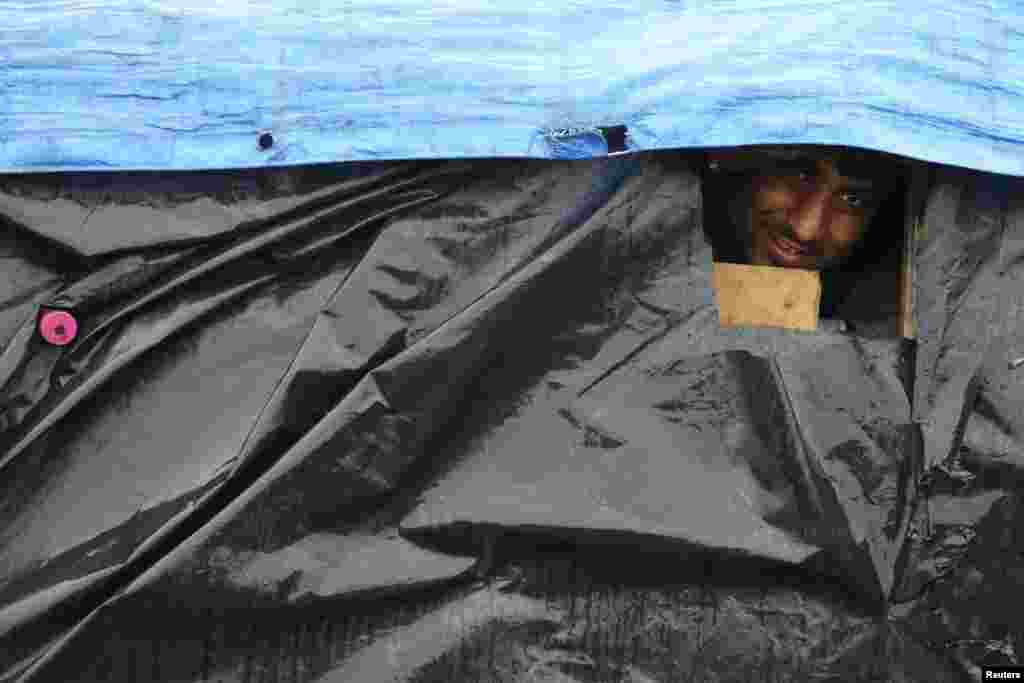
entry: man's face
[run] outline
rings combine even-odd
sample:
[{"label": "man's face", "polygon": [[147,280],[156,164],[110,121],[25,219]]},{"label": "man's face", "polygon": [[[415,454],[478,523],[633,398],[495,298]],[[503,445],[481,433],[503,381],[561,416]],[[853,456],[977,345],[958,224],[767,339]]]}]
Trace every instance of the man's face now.
[{"label": "man's face", "polygon": [[757,173],[751,184],[749,211],[746,218],[749,259],[752,265],[821,270],[840,265],[861,241],[878,207],[880,190],[877,185],[877,169],[870,169],[853,157],[836,152],[810,150],[805,153],[770,159],[766,167]]}]

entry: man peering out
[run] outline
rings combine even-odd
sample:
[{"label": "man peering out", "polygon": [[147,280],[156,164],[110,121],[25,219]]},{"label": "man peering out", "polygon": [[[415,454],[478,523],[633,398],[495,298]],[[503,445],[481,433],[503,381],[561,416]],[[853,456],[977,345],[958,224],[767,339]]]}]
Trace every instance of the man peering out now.
[{"label": "man peering out", "polygon": [[708,223],[716,259],[721,262],[820,271],[823,284],[821,317],[841,316],[868,320],[891,319],[899,314],[899,278],[904,230],[905,163],[892,155],[858,149],[820,146],[777,146],[733,149],[708,153],[709,172],[706,184]]}]

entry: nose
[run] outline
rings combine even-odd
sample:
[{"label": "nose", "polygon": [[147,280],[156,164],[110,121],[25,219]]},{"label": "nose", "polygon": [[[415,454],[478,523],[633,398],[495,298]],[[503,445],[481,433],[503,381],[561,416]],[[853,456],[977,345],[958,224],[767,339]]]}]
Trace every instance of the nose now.
[{"label": "nose", "polygon": [[813,243],[823,238],[826,230],[829,217],[829,190],[824,187],[819,187],[802,195],[790,215],[790,224],[794,231],[794,237],[802,243]]}]

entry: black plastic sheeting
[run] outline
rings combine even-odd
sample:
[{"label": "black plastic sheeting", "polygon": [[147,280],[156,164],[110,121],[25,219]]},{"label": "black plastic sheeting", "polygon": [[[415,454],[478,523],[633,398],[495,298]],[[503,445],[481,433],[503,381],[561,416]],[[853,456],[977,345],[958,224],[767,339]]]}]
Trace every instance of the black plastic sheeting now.
[{"label": "black plastic sheeting", "polygon": [[[818,332],[719,328],[710,283],[712,255],[703,224],[700,154],[649,153],[594,160],[369,163],[225,173],[20,175],[0,177],[0,386],[0,681],[517,681],[952,681],[977,679],[982,664],[1019,664],[1024,656],[1024,510],[1020,493],[1024,429],[1023,332],[1024,180],[930,166],[916,274],[917,344],[826,320]],[[47,308],[71,311],[81,327],[72,345],[51,347],[39,336],[36,319]]]}]

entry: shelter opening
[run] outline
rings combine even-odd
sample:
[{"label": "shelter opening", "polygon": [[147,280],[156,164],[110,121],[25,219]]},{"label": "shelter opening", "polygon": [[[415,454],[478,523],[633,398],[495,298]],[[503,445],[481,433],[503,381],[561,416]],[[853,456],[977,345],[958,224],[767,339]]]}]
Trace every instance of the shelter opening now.
[{"label": "shelter opening", "polygon": [[723,326],[769,326],[808,330],[817,329],[819,319],[842,321],[855,330],[890,336],[913,336],[909,323],[909,280],[912,271],[906,255],[913,217],[908,208],[908,186],[913,167],[908,161],[893,155],[851,148],[810,145],[791,146],[760,146],[708,151],[704,187],[707,234],[714,251],[716,300]]}]

